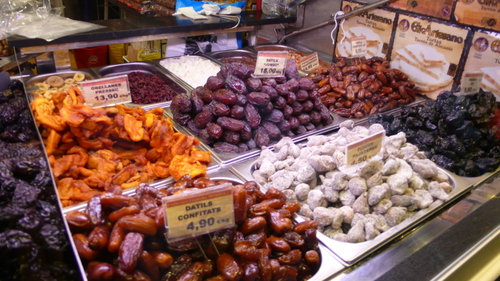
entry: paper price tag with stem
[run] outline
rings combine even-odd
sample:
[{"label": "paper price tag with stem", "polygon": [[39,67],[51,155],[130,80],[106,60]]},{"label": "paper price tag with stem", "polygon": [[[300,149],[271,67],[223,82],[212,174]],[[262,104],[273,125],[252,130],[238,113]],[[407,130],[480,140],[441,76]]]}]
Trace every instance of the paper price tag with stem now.
[{"label": "paper price tag with stem", "polygon": [[85,103],[90,106],[95,108],[99,107],[110,106],[118,104],[127,103],[132,101],[127,74],[108,78],[96,79],[89,81],[81,81],[82,92],[85,98]]},{"label": "paper price tag with stem", "polygon": [[304,71],[311,71],[319,67],[320,67],[319,58],[318,59],[318,54],[319,53],[315,52],[314,53],[302,58],[300,62],[300,69]]},{"label": "paper price tag with stem", "polygon": [[162,200],[165,207],[165,223],[167,230],[167,242],[173,242],[213,232],[222,229],[231,227],[235,225],[234,214],[234,204],[232,190],[232,186],[229,182],[218,186],[203,189],[183,194],[164,197]]},{"label": "paper price tag with stem", "polygon": [[365,36],[361,36],[359,37],[355,37],[351,38],[351,53],[353,57],[365,56],[367,53],[367,43],[366,38]]},{"label": "paper price tag with stem", "polygon": [[278,51],[259,51],[257,57],[255,69],[253,76],[259,78],[263,78],[280,77],[284,76],[284,71],[285,69],[288,52]]},{"label": "paper price tag with stem", "polygon": [[357,165],[361,163],[369,160],[373,157],[379,153],[382,147],[382,142],[386,132],[382,131],[377,133],[360,140],[352,143],[346,146],[346,166],[348,167]]},{"label": "paper price tag with stem", "polygon": [[468,95],[478,93],[481,87],[481,84],[483,76],[483,72],[467,72],[463,74],[461,89],[461,94],[464,95]]}]

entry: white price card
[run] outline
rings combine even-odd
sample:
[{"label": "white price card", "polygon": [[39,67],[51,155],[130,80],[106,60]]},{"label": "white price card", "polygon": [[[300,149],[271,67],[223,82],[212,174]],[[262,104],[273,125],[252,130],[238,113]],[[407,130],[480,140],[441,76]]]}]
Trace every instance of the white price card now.
[{"label": "white price card", "polygon": [[288,52],[284,51],[259,51],[257,57],[255,69],[254,73],[254,77],[263,78],[280,77],[284,76],[284,73]]},{"label": "white price card", "polygon": [[231,227],[235,225],[234,214],[234,206],[232,186],[229,182],[218,186],[203,189],[183,194],[168,196],[163,198],[163,205],[166,206],[165,211],[165,223],[168,231],[167,238],[167,242],[173,242]]},{"label": "white price card", "polygon": [[385,130],[377,133],[360,140],[352,143],[346,146],[346,166],[348,167],[357,165],[370,159],[379,153],[382,147],[382,142],[385,135]]},{"label": "white price card", "polygon": [[365,56],[367,53],[367,43],[366,38],[365,36],[361,36],[359,37],[355,37],[351,38],[351,53],[353,57]]},{"label": "white price card", "polygon": [[468,95],[478,93],[481,87],[482,77],[483,79],[483,73],[481,72],[467,72],[463,74],[461,86],[461,94],[464,95]]},{"label": "white price card", "polygon": [[89,81],[80,82],[82,87],[82,92],[84,96],[86,104],[94,108],[108,106],[130,102],[131,102],[131,96],[129,87],[128,76],[126,75],[122,75],[106,78],[96,79]]},{"label": "white price card", "polygon": [[320,67],[319,61],[318,54],[319,53],[315,52],[314,53],[302,58],[300,62],[300,64],[301,70],[306,71],[311,71],[319,67]]}]

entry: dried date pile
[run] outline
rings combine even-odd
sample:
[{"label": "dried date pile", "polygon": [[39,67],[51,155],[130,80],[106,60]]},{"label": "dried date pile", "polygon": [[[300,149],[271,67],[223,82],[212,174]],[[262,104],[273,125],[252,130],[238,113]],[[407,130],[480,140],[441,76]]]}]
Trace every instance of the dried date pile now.
[{"label": "dried date pile", "polygon": [[74,254],[68,243],[68,239],[58,206],[58,201],[51,178],[47,160],[36,132],[36,128],[24,93],[22,82],[15,81],[10,84],[10,89],[0,93],[0,265],[0,275],[2,280],[81,280]]},{"label": "dried date pile", "polygon": [[161,280],[166,281],[183,280],[187,281],[208,280],[213,281],[234,280],[305,280],[311,277],[319,268],[321,261],[316,235],[317,223],[310,221],[292,225],[291,217],[301,206],[296,202],[286,202],[285,194],[273,188],[264,194],[258,188],[255,182],[247,182],[242,185],[233,186],[235,220],[238,226],[223,230],[210,234],[173,243],[167,243],[165,238],[164,213],[161,203],[161,197],[221,184],[205,178],[192,179],[187,176],[167,189],[157,189],[144,184],[139,187],[135,196],[125,196],[118,193],[109,193],[92,198],[85,210],[68,212],[66,218],[73,232],[73,237],[79,254],[82,259],[89,280]]},{"label": "dried date pile", "polygon": [[199,137],[201,141],[212,146],[219,153],[234,153],[243,152],[253,148],[266,146],[275,142],[285,136],[293,137],[332,123],[333,119],[328,110],[319,97],[318,92],[314,90],[315,84],[310,78],[300,78],[296,64],[294,60],[287,60],[285,71],[286,77],[261,79],[252,77],[255,68],[236,62],[224,64],[217,76],[209,77],[205,86],[196,88],[189,97],[184,94],[177,95],[172,101],[171,108],[174,120],[181,124],[185,125]]},{"label": "dried date pile", "polygon": [[427,157],[441,167],[462,176],[472,177],[481,175],[487,172],[495,171],[500,165],[500,145],[499,140],[489,126],[489,122],[497,107],[495,97],[489,92],[484,92],[482,90],[477,94],[463,96],[456,96],[451,92],[447,91],[439,95],[437,100],[430,100],[425,103],[411,107],[405,106],[401,108],[401,114],[397,116],[386,114],[377,114],[369,118],[369,123],[381,123],[389,136],[401,132],[405,132],[408,140],[426,153]]},{"label": "dried date pile", "polygon": [[408,104],[415,101],[415,84],[411,81],[409,81],[407,76],[399,70],[389,68],[389,64],[387,60],[379,57],[374,57],[370,59],[363,58],[351,60],[344,58],[337,58],[337,61],[331,65],[327,72],[320,74],[311,74],[309,75],[317,85],[316,90],[320,96],[324,104],[333,112],[343,117],[349,117],[360,118],[389,110],[403,104]]}]

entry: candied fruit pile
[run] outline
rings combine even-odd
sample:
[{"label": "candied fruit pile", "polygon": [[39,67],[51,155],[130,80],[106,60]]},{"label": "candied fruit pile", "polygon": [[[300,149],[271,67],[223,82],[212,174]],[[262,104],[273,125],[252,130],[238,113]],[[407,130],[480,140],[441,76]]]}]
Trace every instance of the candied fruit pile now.
[{"label": "candied fruit pile", "polygon": [[25,96],[22,83],[14,80],[10,85],[9,89],[0,94],[0,229],[0,280],[80,280],[80,274],[76,263],[74,254],[68,242],[67,234],[58,205],[58,201],[51,178],[47,160],[36,132],[36,128]]}]

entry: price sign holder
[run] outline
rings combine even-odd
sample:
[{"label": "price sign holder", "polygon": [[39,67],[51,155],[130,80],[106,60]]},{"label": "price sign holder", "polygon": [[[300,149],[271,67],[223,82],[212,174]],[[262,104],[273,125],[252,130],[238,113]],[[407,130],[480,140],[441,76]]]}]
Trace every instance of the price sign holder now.
[{"label": "price sign holder", "polygon": [[382,142],[386,132],[382,131],[352,143],[346,146],[346,167],[354,166],[367,161],[379,153],[382,147]]},{"label": "price sign holder", "polygon": [[167,242],[174,242],[188,238],[194,237],[234,226],[235,222],[234,217],[234,204],[231,184],[227,183],[217,186],[203,189],[183,194],[164,197],[162,200],[165,207],[165,223],[167,230]]},{"label": "price sign holder", "polygon": [[255,70],[253,76],[259,78],[283,77],[287,58],[289,53],[285,51],[259,51],[257,57]]},{"label": "price sign holder", "polygon": [[82,92],[85,98],[86,104],[94,108],[101,107],[110,106],[118,104],[127,103],[132,101],[130,91],[128,79],[128,75],[120,75],[107,78],[96,79],[89,81],[85,81],[81,82]]},{"label": "price sign holder", "polygon": [[461,86],[461,94],[464,95],[468,95],[478,93],[481,87],[481,83],[483,76],[483,72],[478,71],[480,72],[467,72],[463,74]]},{"label": "price sign holder", "polygon": [[367,53],[367,43],[366,38],[365,36],[361,36],[359,37],[355,37],[351,38],[351,53],[353,57],[365,56]]},{"label": "price sign holder", "polygon": [[300,62],[300,64],[301,70],[306,71],[311,71],[319,67],[320,67],[319,61],[318,54],[319,53],[315,52],[314,53],[302,58]]}]

